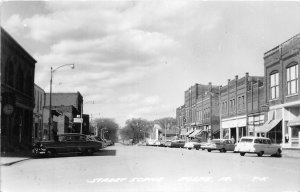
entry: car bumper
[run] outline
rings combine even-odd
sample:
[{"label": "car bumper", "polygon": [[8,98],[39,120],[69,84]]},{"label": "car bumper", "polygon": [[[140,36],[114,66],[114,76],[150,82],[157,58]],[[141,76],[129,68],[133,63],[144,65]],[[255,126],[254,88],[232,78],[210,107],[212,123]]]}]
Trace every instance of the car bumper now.
[{"label": "car bumper", "polygon": [[45,155],[46,153],[46,149],[40,149],[34,148],[33,150],[32,148],[32,153],[35,155]]}]

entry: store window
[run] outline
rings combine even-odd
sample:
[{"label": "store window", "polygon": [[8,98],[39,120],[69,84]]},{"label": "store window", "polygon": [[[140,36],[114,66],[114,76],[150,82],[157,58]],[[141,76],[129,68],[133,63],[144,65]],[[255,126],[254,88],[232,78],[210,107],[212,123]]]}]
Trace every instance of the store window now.
[{"label": "store window", "polygon": [[270,91],[271,99],[275,99],[279,97],[279,73],[277,72],[270,75]]},{"label": "store window", "polygon": [[296,65],[294,65],[287,68],[287,94],[289,95],[293,94],[298,93],[298,64]]}]

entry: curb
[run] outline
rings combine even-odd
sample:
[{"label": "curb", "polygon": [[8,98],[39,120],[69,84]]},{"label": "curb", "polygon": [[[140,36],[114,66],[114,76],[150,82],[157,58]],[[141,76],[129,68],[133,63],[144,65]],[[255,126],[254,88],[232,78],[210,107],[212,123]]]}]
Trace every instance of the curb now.
[{"label": "curb", "polygon": [[18,161],[13,161],[8,163],[4,163],[0,165],[1,166],[10,166],[17,163],[31,159],[32,158],[25,158],[27,159],[16,160]]}]

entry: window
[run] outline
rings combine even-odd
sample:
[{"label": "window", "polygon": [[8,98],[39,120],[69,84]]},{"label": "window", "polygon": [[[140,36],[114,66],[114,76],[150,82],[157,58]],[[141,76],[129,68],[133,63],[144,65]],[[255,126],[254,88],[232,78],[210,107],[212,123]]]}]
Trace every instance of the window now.
[{"label": "window", "polygon": [[288,90],[287,94],[289,95],[293,94],[298,93],[298,65],[294,65],[292,66],[287,68],[287,92]]},{"label": "window", "polygon": [[270,75],[270,91],[271,99],[275,99],[279,97],[279,73],[277,72]]}]

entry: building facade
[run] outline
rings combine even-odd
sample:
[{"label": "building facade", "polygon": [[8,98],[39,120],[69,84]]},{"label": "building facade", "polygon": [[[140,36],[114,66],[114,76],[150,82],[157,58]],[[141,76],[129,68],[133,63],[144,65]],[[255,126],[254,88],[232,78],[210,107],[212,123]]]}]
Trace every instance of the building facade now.
[{"label": "building facade", "polygon": [[[260,104],[263,100],[263,97],[258,97],[259,92],[255,92],[259,89],[261,93],[261,89],[258,87],[262,87],[263,77],[250,76],[247,72],[245,76],[239,79],[237,75],[234,80],[229,79],[227,85],[220,88],[220,101],[221,109],[220,107],[221,121],[221,138],[234,138],[236,142],[239,139],[243,136],[249,135],[253,134],[254,129],[253,124],[257,126],[257,118],[259,119],[259,123],[264,123],[264,118],[260,119],[261,117]],[[251,130],[249,130],[249,124],[251,124]],[[256,89],[253,88],[256,87]]]},{"label": "building facade", "polygon": [[[52,93],[52,110],[55,110],[60,113],[61,117],[58,117],[58,123],[57,128],[58,129],[54,128],[52,130],[49,130],[49,122],[47,126],[46,123],[48,122],[44,122],[44,130],[48,130],[48,135],[50,131],[50,138],[53,136],[51,136],[53,131],[60,131],[56,133],[79,133],[83,125],[83,123],[75,123],[73,119],[82,116],[83,102],[83,98],[79,91],[75,93]],[[50,94],[46,92],[46,105],[49,109],[50,98]]]},{"label": "building facade", "polygon": [[1,151],[22,151],[30,149],[32,142],[33,108],[34,110],[34,73],[36,60],[16,41],[1,27],[1,99]]},{"label": "building facade", "polygon": [[300,56],[299,52],[300,48],[300,33],[285,42],[268,51],[264,55],[264,63],[265,83],[266,87],[265,92],[265,101],[269,107],[269,111],[267,117],[268,121],[264,127],[263,131],[269,133],[270,131],[277,143],[282,143],[285,148],[300,148],[300,111],[299,78],[299,68]]},{"label": "building facade", "polygon": [[184,96],[184,105],[178,108],[177,109],[176,117],[180,130],[180,137],[183,139],[189,139],[197,137],[205,142],[208,138],[210,139],[215,138],[219,138],[219,132],[220,128],[219,123],[219,86],[213,86],[210,82],[208,85],[196,84],[191,87],[185,91]]},{"label": "building facade", "polygon": [[35,104],[33,112],[33,126],[32,137],[34,141],[37,141],[42,140],[43,136],[43,115],[45,103],[45,91],[37,85],[35,83],[34,88],[34,98]]}]

